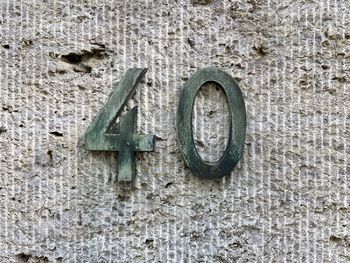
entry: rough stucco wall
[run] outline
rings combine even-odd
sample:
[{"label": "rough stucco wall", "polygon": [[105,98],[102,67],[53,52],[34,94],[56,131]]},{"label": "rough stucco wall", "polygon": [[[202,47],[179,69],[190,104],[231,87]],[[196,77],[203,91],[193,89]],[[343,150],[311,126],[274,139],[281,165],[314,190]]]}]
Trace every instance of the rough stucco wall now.
[{"label": "rough stucco wall", "polygon": [[[0,262],[275,262],[350,262],[349,152],[349,109],[350,101],[349,80],[350,34],[349,3],[345,1],[262,1],[258,0],[206,1],[81,1],[8,1],[0,1]],[[182,85],[195,71],[209,65],[222,68],[237,80],[245,96],[248,122],[246,144],[243,158],[232,174],[218,182],[200,180],[184,167],[175,137],[175,116]],[[130,67],[149,67],[148,72],[128,106],[139,105],[138,132],[158,136],[155,152],[137,154],[137,176],[133,184],[115,182],[116,160],[112,153],[91,153],[83,149],[83,134],[109,96],[112,82],[117,81]],[[221,155],[227,135],[227,108],[223,94],[212,87],[202,91],[196,101],[195,132],[200,152],[208,159]]]}]

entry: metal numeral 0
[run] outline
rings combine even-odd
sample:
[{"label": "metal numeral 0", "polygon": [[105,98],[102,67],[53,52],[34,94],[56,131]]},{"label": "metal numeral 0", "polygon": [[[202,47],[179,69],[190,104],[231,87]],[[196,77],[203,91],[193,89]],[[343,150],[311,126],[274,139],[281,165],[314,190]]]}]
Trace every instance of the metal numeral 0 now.
[{"label": "metal numeral 0", "polygon": [[134,94],[138,83],[147,70],[148,69],[129,69],[120,81],[109,98],[107,102],[100,112],[98,116],[92,123],[87,130],[85,134],[85,145],[88,150],[99,151],[118,151],[118,181],[132,181],[135,173],[135,151],[153,151],[155,137],[152,135],[139,135],[134,133],[136,128],[137,107],[135,107],[131,110],[120,120],[119,127],[119,134],[114,127],[116,119],[120,114],[126,103]]},{"label": "metal numeral 0", "polygon": [[[177,114],[177,135],[181,153],[183,158],[188,166],[194,174],[202,178],[211,179],[218,179],[223,177],[231,172],[241,158],[243,152],[246,130],[246,114],[245,105],[241,90],[232,77],[221,70],[214,68],[205,68],[196,72],[185,84],[181,96]],[[214,82],[221,86],[227,97],[230,114],[230,132],[228,142],[225,150],[219,161],[211,163],[203,161],[196,149],[193,137],[192,124],[192,116],[194,101],[198,91],[206,82]]]}]

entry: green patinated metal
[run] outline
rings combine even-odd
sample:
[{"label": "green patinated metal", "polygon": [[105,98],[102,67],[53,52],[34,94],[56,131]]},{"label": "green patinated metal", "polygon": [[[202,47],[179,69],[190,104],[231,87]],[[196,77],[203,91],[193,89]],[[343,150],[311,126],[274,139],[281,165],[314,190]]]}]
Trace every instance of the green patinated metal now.
[{"label": "green patinated metal", "polygon": [[[214,68],[205,68],[198,71],[185,83],[181,96],[177,114],[177,135],[182,156],[188,166],[194,174],[202,178],[211,179],[218,179],[223,177],[231,172],[241,158],[243,152],[246,130],[246,113],[244,99],[241,91],[239,87],[231,76],[220,69]],[[192,127],[192,115],[195,98],[200,88],[207,82],[214,82],[221,86],[226,95],[230,112],[230,132],[228,142],[225,150],[219,161],[211,163],[206,162],[202,160],[198,153],[194,143]]]},{"label": "green patinated metal", "polygon": [[154,148],[155,136],[151,135],[141,135],[135,134],[137,120],[137,107],[135,107],[126,114],[120,121],[118,129],[115,128],[115,123],[117,118],[121,113],[128,100],[134,95],[137,85],[148,69],[129,69],[117,85],[113,87],[114,89],[106,104],[101,110],[97,118],[90,125],[85,134],[85,145],[88,150],[97,151],[111,151],[118,152],[118,181],[132,181],[135,173],[135,152],[145,152],[153,151]]}]

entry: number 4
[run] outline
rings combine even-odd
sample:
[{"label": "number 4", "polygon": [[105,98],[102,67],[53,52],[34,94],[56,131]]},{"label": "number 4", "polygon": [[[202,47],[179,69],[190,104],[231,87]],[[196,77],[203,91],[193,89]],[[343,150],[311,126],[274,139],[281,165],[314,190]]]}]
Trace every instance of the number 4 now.
[{"label": "number 4", "polygon": [[135,173],[135,151],[144,152],[153,151],[154,147],[155,136],[151,135],[141,135],[135,134],[137,114],[137,106],[130,110],[119,122],[119,129],[115,129],[115,123],[117,118],[121,113],[128,100],[134,95],[137,85],[148,69],[129,69],[120,81],[109,98],[107,102],[100,112],[98,116],[92,123],[87,130],[85,134],[85,145],[88,150],[99,151],[118,151],[118,181],[132,181]]}]

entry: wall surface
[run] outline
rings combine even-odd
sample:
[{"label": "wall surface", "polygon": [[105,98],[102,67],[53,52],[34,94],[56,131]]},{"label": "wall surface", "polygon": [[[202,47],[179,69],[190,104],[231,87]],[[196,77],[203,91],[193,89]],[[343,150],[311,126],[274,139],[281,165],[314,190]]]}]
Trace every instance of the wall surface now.
[{"label": "wall surface", "polygon": [[[0,262],[350,262],[350,256],[350,143],[350,2],[345,0],[153,0],[108,1],[104,0],[21,0],[0,0]],[[182,159],[176,139],[176,111],[183,84],[198,70],[207,66],[219,67],[235,78],[244,95],[247,112],[247,134],[243,158],[231,174],[218,181],[202,180],[192,174]],[[105,103],[112,90],[112,83],[117,82],[130,67],[147,67],[148,71],[127,108],[138,105],[137,133],[157,135],[155,152],[137,154],[137,171],[134,183],[117,183],[117,155],[110,152],[89,152],[84,147],[84,133]],[[193,121],[194,135],[198,150],[206,161],[214,161],[221,157],[228,137],[228,109],[224,94],[219,88],[208,85],[197,95]]]}]

